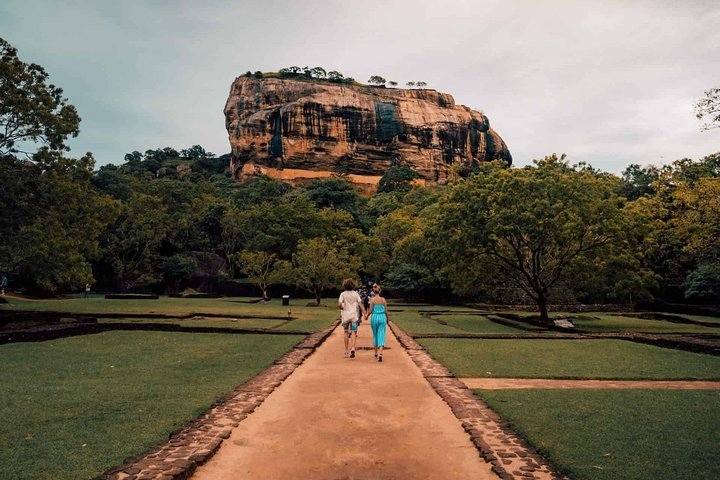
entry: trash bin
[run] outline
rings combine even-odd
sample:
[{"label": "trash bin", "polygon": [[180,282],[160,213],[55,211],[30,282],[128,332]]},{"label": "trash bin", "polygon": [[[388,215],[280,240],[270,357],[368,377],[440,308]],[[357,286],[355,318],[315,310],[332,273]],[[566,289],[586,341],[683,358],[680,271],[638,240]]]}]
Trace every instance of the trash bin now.
[{"label": "trash bin", "polygon": [[282,298],[282,305],[284,306],[288,306],[289,304],[290,296],[288,295],[283,295]]}]

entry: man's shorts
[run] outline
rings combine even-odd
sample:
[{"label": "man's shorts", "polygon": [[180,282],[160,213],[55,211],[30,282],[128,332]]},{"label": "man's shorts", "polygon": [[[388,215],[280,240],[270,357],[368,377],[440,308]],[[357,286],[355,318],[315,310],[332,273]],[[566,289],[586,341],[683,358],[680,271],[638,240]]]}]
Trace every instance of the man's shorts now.
[{"label": "man's shorts", "polygon": [[344,330],[349,333],[357,331],[357,330],[359,323],[358,321],[350,321],[342,325]]}]

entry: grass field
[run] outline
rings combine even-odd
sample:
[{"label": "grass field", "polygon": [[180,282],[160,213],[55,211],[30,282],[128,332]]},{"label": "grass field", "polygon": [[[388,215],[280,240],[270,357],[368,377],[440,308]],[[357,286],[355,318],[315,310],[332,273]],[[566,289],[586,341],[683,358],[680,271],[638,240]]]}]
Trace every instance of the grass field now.
[{"label": "grass field", "polygon": [[394,322],[402,329],[406,332],[410,334],[439,333],[460,333],[457,329],[447,325],[442,325],[434,321],[425,315],[421,315],[417,310],[408,309],[403,312],[390,312],[390,319]]},{"label": "grass field", "polygon": [[484,316],[474,315],[451,314],[449,315],[434,315],[432,318],[446,323],[461,332],[476,333],[527,333],[527,331],[493,322]]},{"label": "grass field", "polygon": [[501,391],[475,391],[519,433],[524,436],[553,463],[576,480],[653,480],[662,479],[685,480],[713,480],[720,477],[720,391],[598,390],[499,390]]},{"label": "grass field", "polygon": [[114,318],[110,319],[104,318],[98,319],[99,323],[147,323],[176,324],[181,326],[194,327],[215,327],[241,329],[268,329],[276,327],[285,323],[285,320],[266,319],[231,319],[213,318],[208,318],[177,319],[155,318]]},{"label": "grass field", "polygon": [[579,330],[590,332],[632,332],[655,333],[691,333],[720,334],[720,328],[707,327],[698,325],[674,323],[661,320],[653,320],[631,317],[610,315],[599,313],[592,313],[590,314],[576,314],[573,318],[573,322]]},{"label": "grass field", "polygon": [[675,315],[683,317],[691,320],[705,322],[715,323],[720,324],[720,317],[714,317],[703,315],[680,314],[671,314],[669,315]]},{"label": "grass field", "polygon": [[608,379],[720,379],[720,357],[668,349],[620,340],[561,340],[531,339],[527,340],[457,339],[440,338],[419,340],[437,360],[461,377],[569,378]]},{"label": "grass field", "polygon": [[[44,311],[57,311],[73,313],[119,313],[142,314],[183,315],[193,313],[201,314],[246,315],[277,317],[285,317],[289,314],[296,319],[283,330],[318,331],[328,326],[340,316],[333,299],[324,300],[321,307],[307,306],[308,299],[291,299],[291,306],[282,306],[280,299],[274,299],[265,304],[253,303],[246,303],[250,298],[234,297],[227,297],[212,299],[193,299],[162,297],[157,300],[113,300],[98,296],[85,299],[80,297],[56,300],[29,300],[7,297],[10,303],[5,305],[0,305],[0,310],[4,309]],[[262,319],[241,319],[236,322],[230,320],[206,318],[208,319],[168,319],[162,320],[148,319],[149,322],[165,322],[197,326],[224,326],[240,328],[264,328],[270,326],[277,326],[282,322]]]},{"label": "grass field", "polygon": [[153,332],[107,332],[100,334],[35,343],[6,344],[0,346],[0,437],[0,478],[67,479],[91,478],[130,455],[139,453],[167,438],[168,433],[206,409],[214,400],[263,369],[301,340],[302,336],[197,334]]}]

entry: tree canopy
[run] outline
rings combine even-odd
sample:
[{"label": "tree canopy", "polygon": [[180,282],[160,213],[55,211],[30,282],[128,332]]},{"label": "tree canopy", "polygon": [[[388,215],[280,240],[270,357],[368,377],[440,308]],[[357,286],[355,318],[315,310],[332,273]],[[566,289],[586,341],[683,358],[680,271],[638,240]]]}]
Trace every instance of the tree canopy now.
[{"label": "tree canopy", "polygon": [[0,155],[23,153],[30,160],[40,147],[55,151],[69,150],[65,142],[69,136],[75,137],[79,132],[80,118],[74,106],[63,96],[63,89],[48,82],[49,76],[43,68],[36,64],[22,62],[17,55],[17,50],[0,37]]}]

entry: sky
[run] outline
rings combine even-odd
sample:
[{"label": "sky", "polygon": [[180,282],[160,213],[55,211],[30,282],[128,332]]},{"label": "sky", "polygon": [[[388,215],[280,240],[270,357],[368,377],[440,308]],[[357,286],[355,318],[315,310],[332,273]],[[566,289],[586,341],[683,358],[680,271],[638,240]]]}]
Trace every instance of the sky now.
[{"label": "sky", "polygon": [[422,80],[431,88],[454,95],[456,102],[484,112],[510,149],[516,165],[522,166],[552,153],[566,153],[571,163],[584,161],[600,169],[619,174],[628,164],[665,164],[681,158],[698,158],[720,151],[720,128],[702,132],[692,105],[707,89],[720,85],[720,2],[713,0],[595,0],[492,0],[458,1],[398,0],[246,0],[224,1],[1,0],[0,5],[0,36],[16,47],[22,60],[41,64],[83,117],[80,135],[71,142],[73,156],[92,151],[99,165],[122,162],[125,152],[170,146],[179,149],[198,144],[219,155],[230,151],[222,111],[233,79],[248,70],[274,71],[287,66],[323,66],[365,82],[374,73],[401,83]]}]

